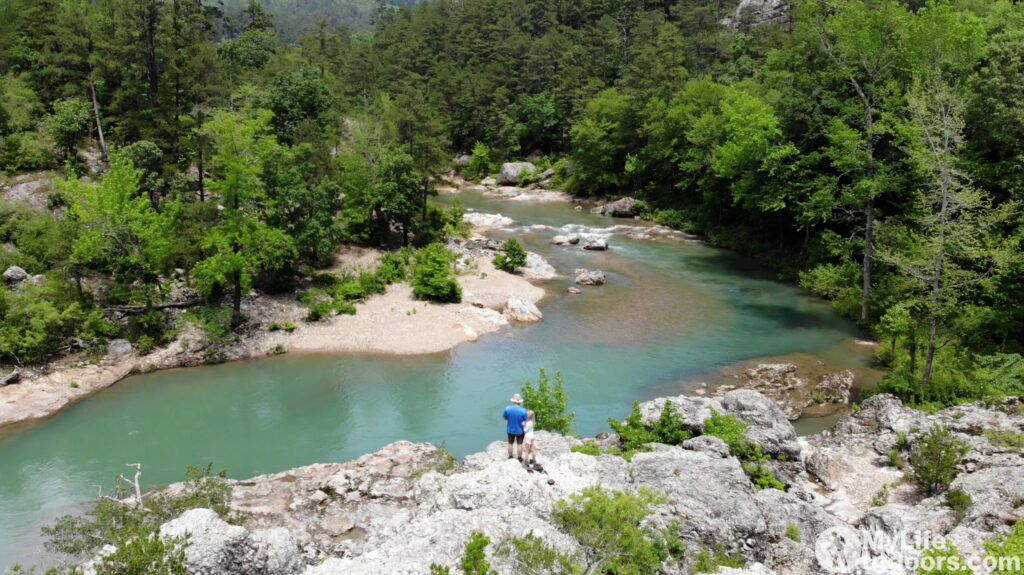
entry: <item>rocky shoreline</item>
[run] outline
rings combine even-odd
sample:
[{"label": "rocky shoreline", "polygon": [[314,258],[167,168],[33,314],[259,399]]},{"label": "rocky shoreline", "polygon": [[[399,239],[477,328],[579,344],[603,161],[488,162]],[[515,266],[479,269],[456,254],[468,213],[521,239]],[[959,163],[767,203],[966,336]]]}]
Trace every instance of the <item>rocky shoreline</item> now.
[{"label": "rocky shoreline", "polygon": [[[751,390],[734,390],[720,400],[686,395],[641,403],[643,418],[652,423],[670,400],[689,428],[699,432],[713,411],[732,415],[748,425],[745,435],[771,457],[766,464],[786,489],[756,489],[722,439],[704,434],[677,446],[658,445],[627,460],[615,455],[589,455],[571,450],[585,443],[610,444],[617,439],[607,433],[591,440],[538,432],[544,473],[528,473],[515,461],[506,460],[504,443],[498,441],[458,462],[433,445],[398,442],[346,463],[317,464],[241,481],[232,481],[232,509],[249,517],[243,526],[230,526],[208,510],[192,510],[164,527],[162,534],[192,533],[187,559],[190,574],[249,573],[319,575],[389,573],[428,573],[430,564],[457,565],[471,531],[481,531],[494,541],[533,534],[560,551],[573,552],[580,545],[552,521],[552,505],[590,485],[631,492],[646,488],[667,497],[648,520],[653,528],[671,528],[691,551],[666,573],[692,573],[694,553],[702,548],[716,548],[738,557],[748,566],[742,569],[721,568],[719,573],[757,575],[826,574],[815,545],[819,537],[843,528],[861,537],[928,531],[949,538],[964,557],[977,558],[984,554],[984,542],[1009,531],[1024,507],[1024,461],[1019,448],[1000,441],[997,434],[1020,434],[1024,420],[1014,399],[992,409],[973,403],[930,415],[905,407],[893,396],[875,395],[825,433],[798,439],[784,412],[774,402]],[[942,496],[920,496],[904,479],[904,471],[892,466],[888,454],[901,443],[909,449],[934,425],[946,426],[969,447],[952,487],[963,489],[974,500],[959,519]],[[867,554],[852,572],[866,574],[911,572],[883,549]],[[491,553],[487,556],[499,573],[514,573],[510,559]],[[238,557],[255,558],[243,566]]]}]

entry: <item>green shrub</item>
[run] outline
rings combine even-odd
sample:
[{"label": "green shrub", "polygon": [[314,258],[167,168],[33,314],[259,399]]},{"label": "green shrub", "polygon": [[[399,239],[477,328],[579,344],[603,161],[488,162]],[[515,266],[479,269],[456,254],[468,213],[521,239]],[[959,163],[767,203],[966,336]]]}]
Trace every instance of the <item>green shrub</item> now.
[{"label": "green shrub", "polygon": [[992,442],[998,445],[1005,447],[1019,450],[1024,448],[1024,433],[1018,432],[1005,432],[986,430],[983,435]]},{"label": "green shrub", "polygon": [[704,434],[719,437],[729,446],[731,454],[743,460],[760,461],[764,459],[759,446],[755,443],[748,440],[744,434],[747,424],[739,421],[732,415],[723,415],[713,408],[711,408],[712,416],[705,421]]},{"label": "green shrub", "polygon": [[683,418],[676,411],[671,401],[666,400],[665,405],[659,418],[653,425],[653,431],[657,442],[669,445],[679,445],[684,441],[692,437],[692,432],[685,428]]},{"label": "green shrub", "polygon": [[648,444],[656,441],[656,436],[643,421],[638,402],[635,401],[631,412],[623,423],[612,418],[608,420],[612,429],[619,437],[621,448],[626,453],[638,451],[645,451],[649,450]]},{"label": "green shrub", "polygon": [[471,159],[469,164],[466,168],[467,175],[475,179],[481,179],[494,171],[495,163],[492,159],[492,153],[489,147],[483,142],[477,142],[474,146]]},{"label": "green shrub", "polygon": [[745,564],[739,555],[732,555],[727,553],[722,545],[718,544],[717,548],[713,551],[704,546],[695,556],[695,562],[693,568],[694,573],[717,573],[720,567],[727,567],[739,569],[745,567]]},{"label": "green shrub", "polygon": [[560,552],[548,545],[542,538],[530,533],[523,537],[507,538],[501,541],[497,548],[496,553],[500,556],[514,559],[516,563],[522,566],[525,573],[543,573],[572,575],[582,573],[581,567],[576,563],[577,558],[571,555]]},{"label": "green shrub", "polygon": [[[992,540],[984,542],[984,546],[986,551],[986,556],[991,557],[997,561],[1001,558],[1008,559],[1012,561],[1024,561],[1024,525],[1024,519],[1018,519],[1009,534],[1005,536],[998,536]],[[993,572],[993,575],[1020,575],[1021,570],[1015,570],[1011,571],[999,571]]]},{"label": "green shrub", "polygon": [[571,451],[581,453],[588,455],[595,456],[601,455],[602,452],[600,447],[596,444],[592,443],[584,443],[584,444],[576,446],[571,447]]},{"label": "green shrub", "polygon": [[389,284],[397,283],[405,280],[407,276],[407,267],[412,253],[406,248],[396,252],[387,253],[378,258],[379,263],[376,274],[384,283]]},{"label": "green shrub", "polygon": [[577,540],[585,557],[584,564],[601,567],[591,572],[631,574],[644,574],[658,571],[664,562],[684,549],[670,530],[658,532],[646,525],[646,519],[650,514],[652,505],[664,503],[665,498],[645,489],[634,493],[614,491],[598,487],[588,487],[582,491],[556,503],[552,511],[552,517],[557,524]]},{"label": "green shrub", "polygon": [[878,507],[886,505],[889,501],[890,494],[889,485],[887,484],[881,487],[872,497],[871,506]]},{"label": "green shrub", "polygon": [[367,272],[362,272],[359,276],[358,282],[364,294],[382,294],[386,292],[388,282],[379,274]]},{"label": "green shrub", "polygon": [[290,333],[296,330],[297,326],[293,323],[289,321],[285,323],[283,328],[286,332]]},{"label": "green shrub", "polygon": [[536,416],[536,430],[546,430],[565,435],[570,435],[575,412],[566,413],[568,397],[564,390],[564,379],[559,371],[555,371],[555,382],[552,386],[550,380],[542,366],[539,376],[536,389],[528,379],[521,390],[523,401],[523,408],[534,411]]},{"label": "green shrub", "polygon": [[780,483],[771,471],[765,468],[760,464],[743,464],[743,467],[751,479],[757,489],[773,489],[784,490],[784,484]]},{"label": "green shrub", "polygon": [[906,463],[903,457],[898,449],[891,449],[888,455],[888,461],[891,466],[901,470],[904,470],[906,467]]},{"label": "green shrub", "polygon": [[446,566],[442,566],[435,563],[430,564],[430,575],[450,575],[450,567]]},{"label": "green shrub", "polygon": [[462,571],[467,575],[496,575],[496,572],[490,568],[490,564],[486,559],[485,549],[490,542],[490,538],[474,530],[470,536],[461,559],[460,564]]},{"label": "green shrub", "polygon": [[462,295],[461,288],[452,273],[451,264],[457,257],[441,244],[434,243],[416,251],[414,255],[415,262],[412,267],[413,271],[413,293],[418,299],[435,301],[445,303],[456,303],[461,301]]},{"label": "green shrub", "polygon": [[933,495],[946,490],[958,473],[957,467],[968,449],[964,443],[955,438],[947,428],[936,425],[918,440],[911,451],[910,461],[911,469],[911,479],[924,494]]},{"label": "green shrub", "polygon": [[502,248],[504,253],[500,253],[495,256],[492,261],[496,268],[513,274],[517,268],[525,266],[527,257],[526,251],[520,243],[514,238],[510,238],[504,242]]},{"label": "green shrub", "polygon": [[334,311],[334,303],[329,299],[317,299],[310,304],[310,308],[305,319],[308,322],[315,322],[332,315]]},{"label": "green shrub", "polygon": [[799,527],[795,524],[787,524],[785,536],[793,541],[798,542],[802,541],[802,538]]},{"label": "green shrub", "polygon": [[279,331],[282,327],[276,322],[271,322],[268,327],[268,331],[271,332]]},{"label": "green shrub", "polygon": [[[237,523],[242,519],[232,515],[229,508],[231,489],[224,481],[225,471],[211,475],[211,464],[204,467],[188,467],[184,490],[174,495],[158,492],[144,494],[142,506],[131,505],[105,498],[97,499],[84,514],[76,516],[66,515],[58,519],[54,524],[43,528],[44,546],[49,551],[69,554],[76,557],[87,557],[108,543],[122,551],[109,557],[98,573],[134,574],[139,573],[185,574],[184,566],[179,566],[180,551],[184,548],[184,542],[171,540],[158,545],[152,542],[162,540],[154,536],[161,524],[179,516],[187,510],[197,508],[210,508],[230,522]],[[133,491],[127,482],[119,481],[113,494],[116,498],[132,495]]]},{"label": "green shrub", "polygon": [[354,304],[350,302],[342,300],[338,300],[333,303],[333,308],[336,313],[346,315],[354,315],[357,313],[357,309]]},{"label": "green shrub", "polygon": [[968,510],[973,503],[972,497],[962,489],[958,487],[949,490],[947,493],[946,504],[950,507],[953,512],[956,523],[960,523],[965,516]]}]

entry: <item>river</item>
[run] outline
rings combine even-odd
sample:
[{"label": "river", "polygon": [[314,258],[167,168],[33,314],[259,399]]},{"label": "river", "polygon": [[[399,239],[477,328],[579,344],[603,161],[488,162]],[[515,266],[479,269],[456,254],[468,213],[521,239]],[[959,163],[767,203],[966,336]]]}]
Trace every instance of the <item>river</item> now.
[{"label": "river", "polygon": [[[624,416],[633,401],[686,391],[693,384],[743,360],[798,352],[812,354],[836,366],[865,371],[866,356],[850,352],[849,339],[858,335],[855,325],[837,316],[827,304],[792,285],[779,282],[756,263],[728,252],[678,238],[658,241],[634,240],[626,235],[637,222],[594,216],[562,204],[544,205],[486,199],[479,192],[465,191],[461,200],[471,209],[505,214],[517,223],[492,235],[500,239],[515,235],[531,250],[543,254],[565,277],[545,282],[551,293],[542,303],[543,322],[516,326],[445,353],[416,357],[352,355],[280,357],[133,376],[47,420],[0,430],[0,568],[42,560],[40,526],[95,495],[98,483],[109,487],[127,463],[143,463],[143,484],[158,485],[183,480],[185,467],[210,462],[237,479],[317,462],[345,461],[399,439],[443,444],[458,457],[484,448],[487,443],[505,437],[500,412],[526,379],[536,379],[539,367],[562,371],[579,434],[591,435],[607,429],[607,418]],[[552,235],[580,230],[609,236],[610,252],[599,252],[549,245]],[[574,267],[606,270],[609,283],[576,296],[565,294]]]}]

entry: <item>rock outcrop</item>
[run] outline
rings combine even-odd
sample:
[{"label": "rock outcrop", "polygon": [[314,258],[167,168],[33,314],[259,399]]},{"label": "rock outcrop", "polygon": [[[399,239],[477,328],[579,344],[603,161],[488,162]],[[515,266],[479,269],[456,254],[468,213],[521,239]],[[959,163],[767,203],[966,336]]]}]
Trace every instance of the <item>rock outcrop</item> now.
[{"label": "rock outcrop", "polygon": [[507,162],[502,165],[496,182],[502,185],[518,185],[522,176],[526,172],[532,172],[536,170],[535,165],[529,162]]},{"label": "rock outcrop", "polygon": [[6,283],[10,285],[18,285],[29,279],[31,276],[22,268],[18,266],[9,266],[3,273],[3,278]]},{"label": "rock outcrop", "polygon": [[300,571],[305,565],[294,539],[286,529],[282,528],[249,531],[244,527],[227,523],[212,510],[199,508],[187,511],[176,519],[162,525],[160,531],[160,538],[188,538],[188,545],[185,550],[187,568],[190,575],[289,575]]},{"label": "rock outcrop", "polygon": [[518,297],[512,297],[507,300],[502,313],[508,320],[517,322],[528,323],[540,321],[543,317],[543,315],[534,303],[524,298]]},{"label": "rock outcrop", "polygon": [[[456,566],[472,530],[489,535],[488,559],[499,573],[513,573],[512,559],[493,553],[502,539],[534,534],[556,549],[571,553],[581,545],[557,524],[551,513],[554,504],[592,485],[628,492],[646,488],[664,496],[647,521],[653,529],[671,529],[691,550],[669,573],[691,574],[695,552],[705,545],[741,557],[748,567],[717,571],[733,575],[827,574],[815,551],[818,538],[840,529],[859,537],[927,531],[950,538],[964,557],[980,558],[986,541],[1009,531],[1024,506],[1024,462],[1018,449],[989,432],[1020,435],[1024,419],[1012,403],[993,410],[974,403],[929,415],[904,407],[896,398],[882,394],[871,398],[825,433],[799,439],[780,406],[752,390],[735,390],[718,399],[682,395],[640,403],[641,418],[653,424],[669,400],[696,436],[677,446],[658,445],[627,460],[615,455],[592,456],[571,450],[587,441],[606,448],[618,442],[610,432],[585,440],[537,431],[543,473],[530,473],[506,457],[505,442],[496,442],[460,462],[429,444],[398,442],[347,463],[319,464],[232,483],[232,509],[249,517],[243,526],[229,526],[210,511],[194,510],[163,526],[161,536],[191,535],[193,546],[186,554],[190,573],[427,574],[430,565]],[[889,462],[888,452],[915,444],[934,425],[945,425],[970,448],[953,483],[974,499],[958,523],[942,496],[922,498]],[[785,484],[785,490],[756,488],[743,464],[720,438],[701,434],[714,413],[730,415],[746,424],[745,435],[771,457],[761,464]],[[864,574],[909,572],[881,549],[857,548],[866,562],[849,572]],[[875,494],[886,484],[891,491],[889,502],[878,506]]]},{"label": "rock outcrop", "polygon": [[631,218],[635,216],[634,208],[637,202],[636,198],[627,197],[619,200],[602,205],[591,209],[591,213],[595,214],[612,216],[613,217],[627,217]]},{"label": "rock outcrop", "polygon": [[510,226],[515,221],[499,213],[495,214],[479,212],[469,212],[463,215],[463,220],[471,224],[475,233],[481,233]]},{"label": "rock outcrop", "polygon": [[558,277],[557,270],[542,256],[534,252],[527,252],[526,265],[517,270],[527,279],[532,280],[546,280]]},{"label": "rock outcrop", "polygon": [[790,363],[765,363],[745,370],[742,375],[746,380],[744,388],[756,391],[770,398],[780,406],[790,420],[798,419],[807,407],[816,403],[832,403],[843,404],[849,401],[852,387],[855,382],[855,377],[852,371],[848,370],[824,374],[816,384],[806,377],[801,376],[797,365]]}]

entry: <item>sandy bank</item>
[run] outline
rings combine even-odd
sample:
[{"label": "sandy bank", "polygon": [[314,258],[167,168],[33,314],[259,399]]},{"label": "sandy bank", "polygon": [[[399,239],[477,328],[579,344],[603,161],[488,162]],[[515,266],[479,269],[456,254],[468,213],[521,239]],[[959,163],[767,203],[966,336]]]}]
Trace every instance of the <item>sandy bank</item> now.
[{"label": "sandy bank", "polygon": [[[479,336],[494,332],[509,324],[500,311],[509,297],[518,296],[536,303],[544,297],[546,291],[521,277],[495,270],[488,257],[474,257],[468,271],[458,278],[464,293],[464,303],[438,304],[415,300],[408,284],[393,284],[385,294],[369,297],[354,316],[343,315],[312,323],[304,322],[307,311],[292,295],[272,296],[255,296],[243,302],[243,312],[250,320],[236,343],[212,347],[204,343],[201,332],[185,328],[169,346],[140,357],[133,353],[117,359],[106,358],[96,363],[83,362],[80,358],[64,358],[42,368],[26,370],[20,383],[0,388],[0,427],[44,417],[60,411],[71,403],[108,387],[130,374],[201,365],[211,360],[231,360],[261,357],[278,353],[384,353],[410,355],[442,352],[463,343],[476,341]],[[372,266],[376,256],[372,250],[351,250],[334,268],[351,270]],[[288,321],[298,327],[292,332],[267,330],[272,322],[282,326]]]}]

